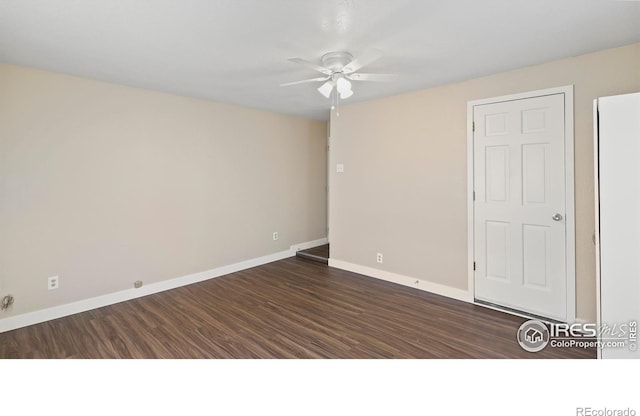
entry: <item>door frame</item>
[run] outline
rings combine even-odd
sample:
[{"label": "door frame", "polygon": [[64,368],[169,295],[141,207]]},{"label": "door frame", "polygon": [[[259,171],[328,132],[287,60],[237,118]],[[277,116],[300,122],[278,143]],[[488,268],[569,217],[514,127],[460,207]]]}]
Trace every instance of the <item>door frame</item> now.
[{"label": "door frame", "polygon": [[[474,163],[473,118],[475,106],[559,94],[564,94],[565,156],[565,206],[566,272],[567,284],[566,291],[567,323],[575,323],[576,315],[575,233],[574,154],[574,85],[567,85],[559,87],[470,101],[467,102],[467,194],[468,216],[468,289],[472,303],[483,306],[487,306],[475,301],[474,250],[475,231],[474,226]],[[524,316],[508,309],[500,309],[506,312]]]},{"label": "door frame", "polygon": [[331,176],[332,156],[331,147],[332,143],[331,138],[331,115],[327,122],[326,145],[326,186],[325,190],[326,202],[326,227],[327,243],[330,244],[330,213],[331,209],[330,200],[330,182]]}]

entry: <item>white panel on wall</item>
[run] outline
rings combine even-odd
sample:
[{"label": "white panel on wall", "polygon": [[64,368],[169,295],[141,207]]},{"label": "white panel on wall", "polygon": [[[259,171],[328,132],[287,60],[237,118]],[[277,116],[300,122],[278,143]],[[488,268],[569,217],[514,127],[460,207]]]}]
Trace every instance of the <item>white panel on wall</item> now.
[{"label": "white panel on wall", "polygon": [[[640,341],[637,327],[640,322],[640,267],[638,261],[640,250],[640,166],[638,162],[640,155],[640,93],[598,98],[596,101],[595,160],[596,210],[598,214],[596,224],[596,252],[599,263],[598,277],[599,289],[599,323],[601,341],[625,342],[624,346],[614,347],[610,345],[599,351],[601,358],[640,358]],[[610,329],[618,327],[617,331]]]}]

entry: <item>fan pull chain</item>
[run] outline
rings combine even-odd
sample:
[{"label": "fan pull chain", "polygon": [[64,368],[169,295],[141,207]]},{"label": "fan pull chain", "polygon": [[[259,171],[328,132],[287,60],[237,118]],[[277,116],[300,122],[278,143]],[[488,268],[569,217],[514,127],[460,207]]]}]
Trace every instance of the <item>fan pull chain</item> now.
[{"label": "fan pull chain", "polygon": [[334,103],[331,108],[336,110],[336,116],[338,117],[340,116],[339,109],[339,94],[337,90],[337,89],[334,88],[334,90],[332,92],[333,95],[332,100]]}]

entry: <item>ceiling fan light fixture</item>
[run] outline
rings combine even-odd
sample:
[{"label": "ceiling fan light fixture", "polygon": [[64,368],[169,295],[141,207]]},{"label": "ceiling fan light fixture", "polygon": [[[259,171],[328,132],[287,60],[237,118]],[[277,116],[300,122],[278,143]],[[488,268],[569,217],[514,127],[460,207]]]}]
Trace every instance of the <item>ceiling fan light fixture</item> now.
[{"label": "ceiling fan light fixture", "polygon": [[344,99],[348,98],[353,95],[353,92],[351,88],[351,82],[345,78],[341,77],[337,79],[336,85],[337,89],[340,95],[340,99]]},{"label": "ceiling fan light fixture", "polygon": [[339,91],[340,97],[342,99],[346,99],[352,96],[353,95],[353,91],[350,89],[342,92]]},{"label": "ceiling fan light fixture", "polygon": [[333,90],[333,85],[331,81],[328,81],[318,88],[318,90],[324,97],[329,98],[330,98],[332,90]]}]

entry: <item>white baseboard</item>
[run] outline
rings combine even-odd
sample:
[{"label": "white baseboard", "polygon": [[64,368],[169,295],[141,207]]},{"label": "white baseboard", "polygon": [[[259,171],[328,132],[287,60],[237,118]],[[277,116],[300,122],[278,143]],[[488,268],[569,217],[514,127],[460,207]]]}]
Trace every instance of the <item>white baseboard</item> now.
[{"label": "white baseboard", "polygon": [[292,245],[288,250],[224,266],[209,270],[146,285],[138,289],[133,288],[49,308],[26,313],[6,318],[0,320],[0,333],[39,323],[102,307],[172,289],[207,280],[254,267],[295,256],[296,251],[321,245],[326,244],[327,238]]},{"label": "white baseboard", "polygon": [[447,286],[421,279],[414,278],[390,272],[372,268],[334,259],[329,259],[329,266],[390,282],[399,284],[443,296],[467,302],[473,302],[473,297],[468,291]]}]

